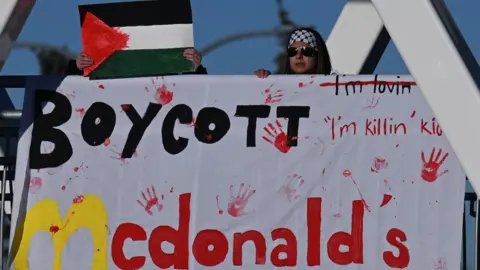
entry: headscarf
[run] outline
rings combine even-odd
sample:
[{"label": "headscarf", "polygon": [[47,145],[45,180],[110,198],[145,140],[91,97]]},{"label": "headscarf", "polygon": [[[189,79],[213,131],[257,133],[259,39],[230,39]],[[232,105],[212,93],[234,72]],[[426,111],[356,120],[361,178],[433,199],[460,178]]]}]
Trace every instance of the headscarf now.
[{"label": "headscarf", "polygon": [[317,42],[314,33],[308,30],[304,29],[300,29],[293,32],[290,37],[289,42],[289,46],[296,42],[303,42],[314,48],[318,47],[317,46]]},{"label": "headscarf", "polygon": [[[300,41],[305,43],[311,46],[317,50],[317,61],[316,65],[315,70],[312,70],[310,74],[322,74],[329,75],[332,69],[330,61],[329,53],[324,40],[320,34],[316,30],[307,27],[303,27],[292,31],[288,36],[290,38],[285,42],[288,42],[286,48],[290,47],[294,42]],[[285,54],[285,62],[284,69],[280,72],[284,74],[295,74],[292,70],[290,66],[288,56],[287,58]]]}]

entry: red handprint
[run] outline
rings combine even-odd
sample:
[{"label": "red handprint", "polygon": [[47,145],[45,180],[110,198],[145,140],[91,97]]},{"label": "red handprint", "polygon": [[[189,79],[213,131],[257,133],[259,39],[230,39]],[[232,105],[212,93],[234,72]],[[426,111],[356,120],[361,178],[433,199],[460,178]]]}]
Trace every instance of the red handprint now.
[{"label": "red handprint", "polygon": [[229,202],[227,208],[227,212],[233,217],[238,217],[246,214],[244,210],[250,198],[254,193],[255,195],[256,190],[252,189],[250,189],[250,185],[244,189],[245,185],[243,182],[240,186],[236,195],[234,195],[233,186],[232,184],[230,187],[230,197]]},{"label": "red handprint", "polygon": [[438,171],[441,166],[447,158],[449,154],[450,153],[446,153],[443,157],[441,157],[442,153],[442,149],[439,149],[438,153],[437,154],[434,159],[435,152],[436,148],[433,148],[428,161],[426,161],[424,152],[422,150],[421,156],[423,164],[421,175],[422,179],[428,182],[433,182],[437,180],[438,178],[447,173],[448,173],[448,169],[440,173],[438,173]]},{"label": "red handprint", "polygon": [[298,194],[299,189],[300,189],[304,182],[304,180],[301,175],[294,174],[292,175],[287,177],[286,181],[285,182],[280,188],[278,192],[283,195],[284,195],[286,199],[290,202],[291,202],[299,198],[300,194]]},{"label": "red handprint", "polygon": [[378,173],[379,171],[388,167],[388,161],[387,163],[385,159],[379,157],[375,157],[372,165],[370,170],[373,172]]},{"label": "red handprint", "polygon": [[[165,84],[164,80],[162,84],[159,88],[154,79],[151,80],[153,86],[155,90],[154,95],[155,100],[160,104],[163,105],[169,104],[172,101],[173,97],[173,92],[169,90]],[[146,92],[150,92],[149,88],[145,86]],[[163,81],[163,76],[162,79]]]},{"label": "red handprint", "polygon": [[34,194],[39,191],[42,187],[42,178],[38,177],[32,177],[29,184],[29,191]]},{"label": "red handprint", "polygon": [[266,96],[266,98],[264,102],[266,104],[270,104],[277,103],[281,101],[284,95],[282,94],[283,90],[276,90],[276,91],[272,93],[270,89],[266,89],[262,94]]},{"label": "red handprint", "polygon": [[271,123],[269,123],[265,128],[264,126],[264,130],[269,136],[270,137],[262,136],[263,139],[276,147],[279,151],[283,153],[287,153],[290,150],[291,146],[287,145],[287,136],[285,132],[283,130],[281,123],[277,120],[276,119],[276,124],[278,128],[278,131],[277,128]]},{"label": "red handprint", "polygon": [[[143,198],[145,202],[145,204],[138,200],[137,201],[144,209],[148,214],[152,216],[154,214],[151,210],[152,206],[156,206],[159,212],[163,210],[163,204],[160,203],[155,190],[154,186],[152,184],[150,192],[150,188],[147,188],[148,199],[144,192],[141,193]],[[161,201],[163,201],[164,197],[163,193],[161,196]]]},{"label": "red handprint", "polygon": [[447,270],[447,265],[444,259],[440,258],[438,258],[438,259],[434,261],[435,269],[438,270]]},{"label": "red handprint", "polygon": [[169,91],[169,90],[165,84],[164,83],[161,87],[157,88],[155,93],[154,95],[155,99],[159,104],[164,105],[168,104],[172,101],[173,97],[173,92]]}]

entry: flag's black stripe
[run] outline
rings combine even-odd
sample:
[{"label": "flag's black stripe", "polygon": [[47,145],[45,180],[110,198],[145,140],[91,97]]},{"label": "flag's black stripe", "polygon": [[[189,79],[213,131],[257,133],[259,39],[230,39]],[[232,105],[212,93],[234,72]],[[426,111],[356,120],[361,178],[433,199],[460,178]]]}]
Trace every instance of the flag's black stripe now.
[{"label": "flag's black stripe", "polygon": [[84,18],[87,11],[91,13],[108,25],[112,27],[139,26],[161,25],[178,24],[192,24],[192,14],[190,0],[157,0],[153,1],[143,1],[85,5],[78,6],[79,8],[81,23],[83,24]]}]

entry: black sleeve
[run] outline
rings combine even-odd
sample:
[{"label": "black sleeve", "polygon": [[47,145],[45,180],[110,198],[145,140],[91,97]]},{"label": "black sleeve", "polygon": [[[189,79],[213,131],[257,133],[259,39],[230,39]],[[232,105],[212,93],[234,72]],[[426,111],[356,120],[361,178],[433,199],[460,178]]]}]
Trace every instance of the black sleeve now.
[{"label": "black sleeve", "polygon": [[200,65],[197,69],[195,73],[196,74],[208,74],[207,71],[207,69],[202,65]]},{"label": "black sleeve", "polygon": [[75,59],[69,60],[67,68],[65,72],[65,75],[83,75],[83,71],[77,68]]}]

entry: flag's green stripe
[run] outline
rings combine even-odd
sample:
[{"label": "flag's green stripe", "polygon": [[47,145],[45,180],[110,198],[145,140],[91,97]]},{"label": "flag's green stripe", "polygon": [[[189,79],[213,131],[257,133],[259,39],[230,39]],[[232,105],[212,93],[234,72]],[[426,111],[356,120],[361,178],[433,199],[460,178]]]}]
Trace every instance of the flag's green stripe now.
[{"label": "flag's green stripe", "polygon": [[186,48],[175,48],[171,49],[141,50],[127,50],[117,51],[107,59],[90,74],[90,77],[100,78],[117,77],[128,77],[162,75],[169,74],[188,73],[194,71],[193,63],[184,58],[183,53]]}]

